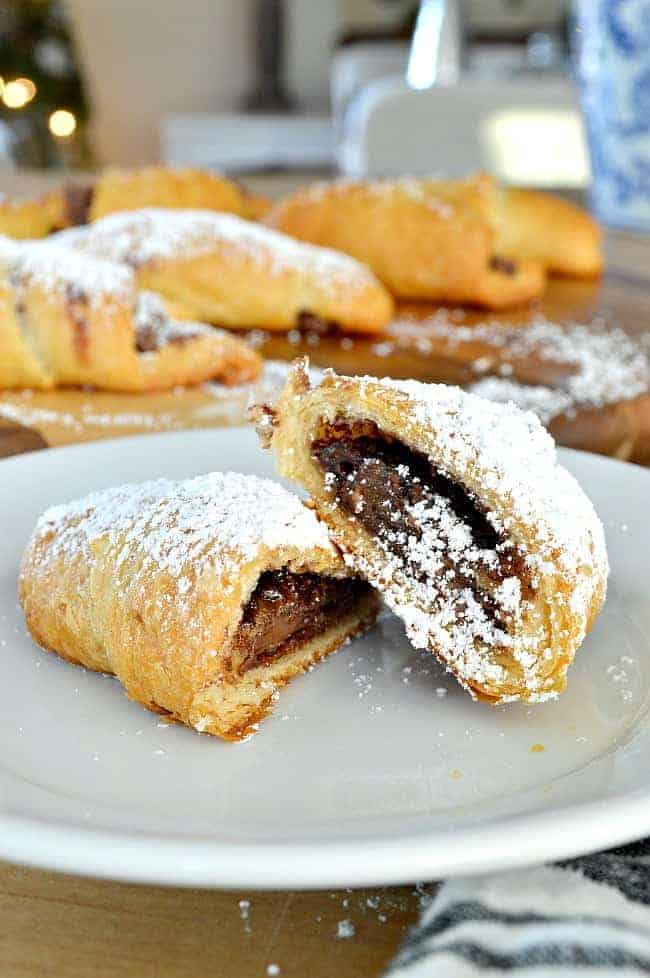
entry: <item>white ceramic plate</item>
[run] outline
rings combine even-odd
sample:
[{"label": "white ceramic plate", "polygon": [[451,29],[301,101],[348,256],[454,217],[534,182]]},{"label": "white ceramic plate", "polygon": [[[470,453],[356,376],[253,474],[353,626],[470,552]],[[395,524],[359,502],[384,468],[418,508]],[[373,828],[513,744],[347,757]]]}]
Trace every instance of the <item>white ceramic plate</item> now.
[{"label": "white ceramic plate", "polygon": [[0,640],[2,696],[0,714],[0,857],[22,863],[105,877],[173,884],[266,887],[365,885],[426,879],[555,859],[626,841],[650,832],[650,733],[648,704],[650,683],[650,519],[650,471],[570,451],[562,457],[591,495],[606,525],[612,570],[607,606],[571,670],[568,691],[554,704],[497,708],[475,704],[427,654],[411,650],[397,621],[391,617],[282,693],[274,714],[251,741],[236,746],[171,725],[127,701],[116,681],[67,664],[33,646],[16,601],[16,575],[21,552],[37,516],[45,507],[112,484],[160,476],[187,477],[215,467],[272,475],[272,458],[258,448],[251,430],[233,429],[147,436],[39,452],[0,463]]}]

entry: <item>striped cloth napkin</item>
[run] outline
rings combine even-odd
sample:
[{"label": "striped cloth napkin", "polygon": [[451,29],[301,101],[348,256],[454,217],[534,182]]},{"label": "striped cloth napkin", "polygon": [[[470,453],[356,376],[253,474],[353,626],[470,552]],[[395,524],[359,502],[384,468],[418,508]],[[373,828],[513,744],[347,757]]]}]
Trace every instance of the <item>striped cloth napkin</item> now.
[{"label": "striped cloth napkin", "polygon": [[622,978],[650,975],[650,838],[639,843],[555,865],[441,883],[418,925],[410,932],[387,973],[388,978],[488,978],[505,975],[511,978],[588,978],[610,975]]}]

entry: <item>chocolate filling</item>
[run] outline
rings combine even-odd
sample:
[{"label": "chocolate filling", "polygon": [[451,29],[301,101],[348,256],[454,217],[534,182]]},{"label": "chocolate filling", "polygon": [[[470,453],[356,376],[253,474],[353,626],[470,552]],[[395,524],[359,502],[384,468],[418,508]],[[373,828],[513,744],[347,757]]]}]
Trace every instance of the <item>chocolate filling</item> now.
[{"label": "chocolate filling", "polygon": [[136,325],[135,340],[136,351],[139,353],[154,352],[169,344],[182,345],[200,335],[186,330],[174,332],[172,324],[163,330],[155,324]]},{"label": "chocolate filling", "polygon": [[315,333],[320,336],[333,335],[340,332],[340,326],[335,320],[327,320],[307,310],[300,311],[296,318],[296,327],[300,332],[311,333]]},{"label": "chocolate filling", "polygon": [[89,328],[87,318],[88,296],[83,290],[69,283],[65,288],[66,302],[66,311],[72,327],[72,338],[74,351],[80,362],[87,363],[89,359]]},{"label": "chocolate filling", "polygon": [[160,345],[160,336],[159,331],[153,325],[136,326],[135,341],[136,351],[139,353],[153,352],[159,349]]},{"label": "chocolate filling", "polygon": [[176,322],[168,317],[163,309],[152,309],[148,308],[145,316],[140,317],[136,314],[135,333],[134,337],[136,352],[141,353],[154,352],[169,344],[180,346],[198,336],[199,332],[192,329],[190,324]]},{"label": "chocolate filling", "polygon": [[496,255],[491,257],[490,262],[490,268],[493,270],[508,276],[514,276],[517,271],[517,265],[515,261]]},{"label": "chocolate filling", "polygon": [[352,424],[340,421],[324,426],[312,446],[312,456],[328,477],[327,481],[341,506],[355,517],[370,533],[379,538],[390,551],[397,556],[413,577],[424,579],[425,573],[413,560],[413,541],[419,541],[424,533],[421,521],[422,505],[430,511],[438,499],[446,500],[446,510],[469,529],[473,548],[496,554],[496,561],[476,560],[475,575],[462,568],[447,554],[441,554],[446,570],[456,586],[469,589],[490,619],[505,627],[507,621],[496,602],[478,583],[478,578],[498,584],[512,575],[519,577],[524,597],[529,593],[529,577],[523,557],[517,549],[508,544],[492,525],[478,502],[461,486],[436,469],[427,456],[412,449],[381,431],[373,422],[365,421]]},{"label": "chocolate filling", "polygon": [[65,204],[65,211],[68,224],[74,226],[87,224],[89,219],[89,213],[94,191],[93,185],[81,185],[69,184],[64,187],[63,192]]},{"label": "chocolate filling", "polygon": [[296,574],[284,569],[263,573],[247,604],[233,643],[233,662],[240,675],[258,666],[267,665],[285,655],[323,631],[335,621],[345,616],[369,589],[368,585],[357,579],[338,579],[311,573]]}]

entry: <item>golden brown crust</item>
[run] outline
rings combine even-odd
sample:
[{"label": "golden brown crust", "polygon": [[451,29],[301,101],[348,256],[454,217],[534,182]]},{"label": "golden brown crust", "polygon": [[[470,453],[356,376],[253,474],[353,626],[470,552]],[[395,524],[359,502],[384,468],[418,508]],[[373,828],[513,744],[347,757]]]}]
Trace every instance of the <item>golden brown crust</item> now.
[{"label": "golden brown crust", "polygon": [[582,209],[551,195],[515,190],[500,190],[488,177],[481,175],[466,180],[444,181],[411,178],[397,181],[343,182],[306,188],[278,203],[268,214],[265,222],[302,240],[339,249],[368,264],[394,295],[404,298],[482,305],[494,309],[510,308],[542,295],[546,271],[580,277],[598,275],[602,267],[599,227]]},{"label": "golden brown crust", "polygon": [[267,223],[301,240],[339,249],[368,264],[394,295],[405,298],[483,305],[495,309],[519,305],[541,295],[546,280],[540,263],[521,258],[513,265],[502,266],[498,261],[494,231],[487,220],[484,180],[472,180],[449,183],[409,179],[395,182],[336,183],[299,192],[279,203],[266,217]]},{"label": "golden brown crust", "polygon": [[194,168],[175,168],[155,166],[134,169],[107,169],[100,174],[95,183],[88,220],[93,221],[117,211],[138,210],[147,207],[157,207],[211,210],[232,213],[248,219],[259,219],[268,209],[270,202],[264,197],[249,193],[242,184],[211,171]]},{"label": "golden brown crust", "polygon": [[134,169],[107,169],[81,187],[73,183],[37,197],[23,200],[0,199],[0,234],[17,239],[40,239],[65,228],[95,220],[113,212],[154,206],[180,209],[201,209],[232,213],[249,220],[260,220],[269,210],[272,202],[264,196],[249,192],[243,184],[211,171],[194,168],[176,168],[151,166]]},{"label": "golden brown crust", "polygon": [[91,386],[108,391],[154,391],[216,379],[230,385],[254,379],[262,369],[260,357],[240,340],[223,331],[200,324],[176,323],[171,319],[156,296],[138,292],[130,269],[39,245],[4,245],[0,261],[0,388],[30,388],[46,389],[58,386]]},{"label": "golden brown crust", "polygon": [[242,475],[216,473],[183,483],[153,483],[111,490],[43,514],[23,557],[19,586],[20,599],[31,634],[41,646],[72,662],[117,676],[130,699],[197,729],[228,739],[241,739],[268,712],[280,688],[374,620],[378,605],[370,591],[343,617],[284,657],[240,674],[234,668],[229,651],[246,603],[262,573],[288,566],[293,573],[307,572],[344,578],[348,572],[315,517],[276,484]]},{"label": "golden brown crust", "polygon": [[64,193],[59,189],[35,198],[23,200],[0,199],[0,234],[17,239],[30,239],[41,238],[68,226]]},{"label": "golden brown crust", "polygon": [[497,231],[496,248],[507,257],[522,256],[539,262],[552,274],[576,278],[591,278],[599,276],[603,269],[603,259],[600,228],[596,222],[584,209],[569,201],[552,194],[513,188],[501,191],[495,188],[494,220]]},{"label": "golden brown crust", "polygon": [[[309,389],[303,364],[296,365],[277,405],[261,426],[262,441],[274,451],[280,474],[304,486],[352,566],[380,590],[390,607],[403,617],[412,640],[429,646],[475,695],[497,702],[511,699],[536,700],[563,690],[567,668],[604,600],[607,562],[600,525],[591,506],[572,479],[556,463],[549,437],[526,416],[504,407],[473,399],[456,389],[362,378],[343,378],[329,373],[316,389]],[[372,421],[382,432],[435,461],[443,473],[479,500],[482,509],[508,527],[508,541],[537,562],[534,594],[523,600],[514,620],[513,645],[511,651],[476,639],[470,652],[446,646],[439,622],[431,622],[417,587],[402,579],[373,535],[343,506],[311,453],[324,424]],[[500,454],[499,424],[503,423],[503,455],[513,458],[499,474],[486,463],[488,441],[496,458]],[[521,427],[521,446],[513,452],[508,439]],[[513,486],[518,485],[525,505],[515,508]],[[463,404],[471,405],[472,417],[463,419]],[[477,434],[486,418],[485,432]],[[509,494],[497,487],[509,485]]]}]

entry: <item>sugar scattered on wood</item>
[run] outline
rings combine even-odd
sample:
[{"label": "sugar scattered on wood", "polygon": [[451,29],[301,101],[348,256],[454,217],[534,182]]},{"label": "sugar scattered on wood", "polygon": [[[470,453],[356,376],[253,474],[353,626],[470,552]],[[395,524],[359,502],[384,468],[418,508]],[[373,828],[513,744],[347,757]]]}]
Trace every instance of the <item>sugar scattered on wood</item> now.
[{"label": "sugar scattered on wood", "polygon": [[349,939],[355,936],[356,930],[354,924],[348,919],[343,919],[338,922],[337,929],[337,939]]}]

